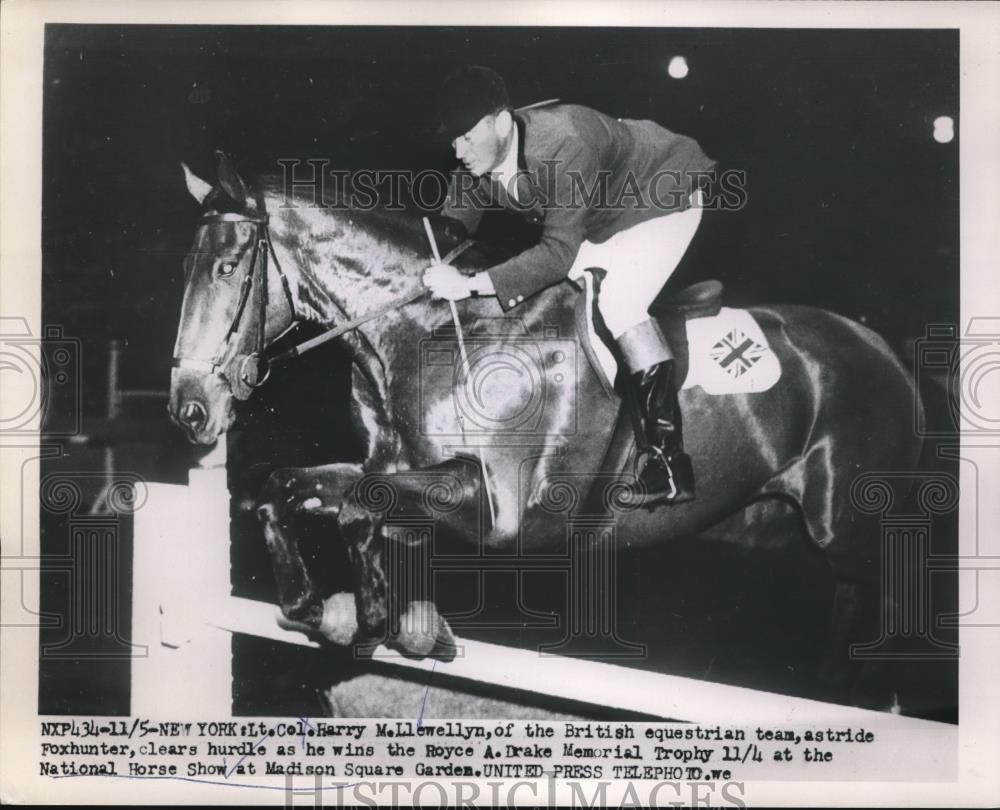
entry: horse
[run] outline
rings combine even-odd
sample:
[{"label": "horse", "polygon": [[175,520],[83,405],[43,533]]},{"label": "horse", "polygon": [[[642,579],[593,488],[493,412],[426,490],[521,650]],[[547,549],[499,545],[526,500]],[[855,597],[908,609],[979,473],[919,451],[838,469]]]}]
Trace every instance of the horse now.
[{"label": "horse", "polygon": [[[879,539],[859,530],[851,483],[867,473],[912,468],[920,455],[920,441],[899,414],[911,412],[917,396],[912,377],[882,338],[866,327],[823,309],[797,305],[756,306],[748,309],[782,365],[781,383],[761,392],[711,396],[696,386],[680,391],[680,404],[687,421],[685,444],[699,478],[696,500],[672,506],[644,499],[624,461],[635,454],[632,431],[613,388],[600,376],[579,324],[580,287],[569,281],[552,286],[506,315],[493,297],[461,301],[457,331],[447,303],[422,294],[421,273],[430,262],[430,247],[414,215],[326,204],[287,194],[274,178],[261,177],[248,187],[225,154],[219,154],[219,183],[213,186],[184,168],[188,189],[204,210],[185,262],[185,285],[171,379],[169,414],[194,443],[211,444],[233,424],[233,399],[247,399],[266,376],[266,352],[297,321],[333,329],[352,357],[352,426],[364,437],[365,461],[275,470],[260,495],[258,513],[273,565],[282,615],[289,624],[338,645],[385,638],[409,655],[438,653],[454,641],[448,623],[421,588],[395,599],[388,571],[392,554],[427,548],[420,524],[498,554],[557,554],[565,551],[567,523],[582,515],[614,524],[616,549],[669,543],[676,536],[706,536],[756,548],[787,534],[789,523],[824,555],[837,582],[831,626],[842,658],[845,629],[877,598]],[[324,595],[296,540],[294,522],[312,514],[332,518],[349,557],[354,590]]]}]

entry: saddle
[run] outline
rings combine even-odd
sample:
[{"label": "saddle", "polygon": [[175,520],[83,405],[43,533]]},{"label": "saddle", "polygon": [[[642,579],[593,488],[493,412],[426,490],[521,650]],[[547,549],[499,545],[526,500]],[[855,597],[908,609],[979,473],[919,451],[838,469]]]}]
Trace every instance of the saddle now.
[{"label": "saddle", "polygon": [[[675,359],[675,373],[678,386],[686,379],[689,368],[688,340],[686,323],[689,319],[715,316],[721,311],[723,284],[716,280],[706,280],[688,286],[674,294],[650,313],[662,330]],[[595,370],[602,369],[602,364],[590,340],[585,337],[591,334],[591,325],[597,336],[619,364],[621,360],[616,344],[603,322],[597,304],[600,287],[605,274],[602,269],[587,270],[591,275],[593,286],[593,294],[579,296],[575,308],[576,331],[587,358]],[[607,394],[614,395],[612,378]],[[609,382],[602,376],[602,382]]]}]

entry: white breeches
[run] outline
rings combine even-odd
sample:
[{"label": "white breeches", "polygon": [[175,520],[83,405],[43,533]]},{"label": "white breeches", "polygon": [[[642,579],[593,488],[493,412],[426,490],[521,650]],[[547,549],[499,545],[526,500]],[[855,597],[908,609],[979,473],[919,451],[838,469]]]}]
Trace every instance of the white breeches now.
[{"label": "white breeches", "polygon": [[598,298],[598,307],[611,334],[616,338],[635,326],[649,319],[648,308],[679,264],[696,232],[702,217],[702,191],[695,191],[691,198],[692,208],[648,220],[618,233],[599,245],[584,240],[568,275],[573,279],[580,278],[586,268],[601,267],[607,272]]}]

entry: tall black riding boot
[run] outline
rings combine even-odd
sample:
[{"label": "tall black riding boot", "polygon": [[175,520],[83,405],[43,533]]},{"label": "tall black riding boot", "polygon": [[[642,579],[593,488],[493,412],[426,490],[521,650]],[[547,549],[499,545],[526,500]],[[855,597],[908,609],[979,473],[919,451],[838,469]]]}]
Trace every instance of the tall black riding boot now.
[{"label": "tall black riding boot", "polygon": [[693,471],[690,457],[683,451],[681,414],[674,376],[674,360],[667,359],[634,373],[629,378],[630,394],[638,405],[640,419],[645,441],[645,463],[638,477],[649,495],[660,495],[669,503],[680,503],[693,500],[695,496]]}]

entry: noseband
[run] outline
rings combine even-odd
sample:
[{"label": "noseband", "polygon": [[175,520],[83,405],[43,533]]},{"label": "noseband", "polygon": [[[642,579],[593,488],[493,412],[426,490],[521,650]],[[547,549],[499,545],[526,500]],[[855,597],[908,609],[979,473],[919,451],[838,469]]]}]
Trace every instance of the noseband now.
[{"label": "noseband", "polygon": [[[292,325],[297,319],[294,301],[288,280],[280,265],[272,243],[266,210],[262,199],[258,197],[258,206],[263,213],[259,215],[248,213],[219,213],[204,215],[199,224],[208,225],[227,223],[251,223],[255,225],[254,244],[250,262],[242,281],[236,309],[219,349],[210,361],[175,354],[172,367],[223,375],[233,336],[237,334],[254,287],[260,288],[257,295],[259,314],[254,351],[243,358],[239,368],[239,380],[248,387],[254,389],[264,384],[270,375],[271,367],[264,355],[266,347],[266,329],[268,302],[268,279],[269,261],[273,260],[292,314]],[[248,365],[252,359],[256,364],[256,372],[252,381],[248,373]],[[264,364],[264,374],[260,373],[260,366]]]}]

